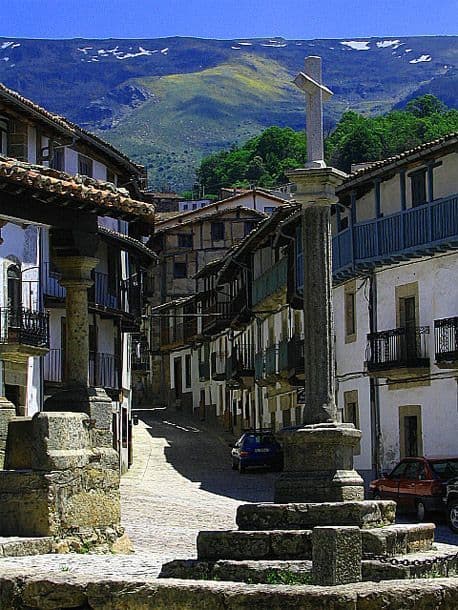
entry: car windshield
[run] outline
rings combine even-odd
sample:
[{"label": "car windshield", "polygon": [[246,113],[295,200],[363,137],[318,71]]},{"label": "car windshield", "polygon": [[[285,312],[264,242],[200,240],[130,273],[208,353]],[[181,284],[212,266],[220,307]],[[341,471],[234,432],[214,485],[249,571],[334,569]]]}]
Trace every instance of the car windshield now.
[{"label": "car windshield", "polygon": [[275,438],[271,435],[254,434],[252,435],[247,435],[242,443],[246,446],[258,446],[275,445]]},{"label": "car windshield", "polygon": [[454,477],[458,477],[458,459],[451,459],[447,460],[431,462],[431,466],[434,473],[442,480],[447,480]]}]

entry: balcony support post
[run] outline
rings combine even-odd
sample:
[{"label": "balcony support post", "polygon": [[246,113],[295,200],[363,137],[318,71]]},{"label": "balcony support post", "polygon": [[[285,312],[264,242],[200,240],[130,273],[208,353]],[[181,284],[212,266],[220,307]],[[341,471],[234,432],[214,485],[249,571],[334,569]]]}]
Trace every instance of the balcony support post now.
[{"label": "balcony support post", "polygon": [[89,331],[88,290],[93,284],[91,273],[98,263],[98,259],[87,256],[56,257],[55,262],[62,275],[60,282],[62,286],[66,288],[66,355],[65,388],[47,399],[44,407],[44,411],[60,411],[88,413],[93,421],[94,428],[93,433],[97,446],[110,447],[112,438],[111,434],[112,414],[111,401],[103,388],[89,388]]}]

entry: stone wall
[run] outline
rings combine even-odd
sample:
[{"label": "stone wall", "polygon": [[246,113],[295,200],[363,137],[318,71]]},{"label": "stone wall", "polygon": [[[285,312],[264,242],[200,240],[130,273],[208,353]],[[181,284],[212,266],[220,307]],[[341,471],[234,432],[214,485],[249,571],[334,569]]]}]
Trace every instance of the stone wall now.
[{"label": "stone wall", "polygon": [[68,607],[77,610],[140,610],[243,610],[287,610],[387,610],[455,610],[458,606],[458,578],[405,581],[391,581],[383,583],[360,583],[335,587],[252,585],[203,581],[157,580],[141,581],[114,579],[107,580],[71,575],[25,575],[21,572],[10,571],[4,575],[0,574],[0,609],[11,610],[61,610]]}]

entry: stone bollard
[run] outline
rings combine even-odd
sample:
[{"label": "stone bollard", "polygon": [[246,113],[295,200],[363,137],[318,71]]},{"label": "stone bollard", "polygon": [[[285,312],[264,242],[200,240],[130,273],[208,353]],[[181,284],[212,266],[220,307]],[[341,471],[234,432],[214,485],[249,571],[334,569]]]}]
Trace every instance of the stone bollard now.
[{"label": "stone bollard", "polygon": [[314,584],[324,586],[337,585],[361,581],[362,577],[361,569],[362,561],[362,541],[361,530],[355,526],[323,526],[312,529],[312,575]]}]

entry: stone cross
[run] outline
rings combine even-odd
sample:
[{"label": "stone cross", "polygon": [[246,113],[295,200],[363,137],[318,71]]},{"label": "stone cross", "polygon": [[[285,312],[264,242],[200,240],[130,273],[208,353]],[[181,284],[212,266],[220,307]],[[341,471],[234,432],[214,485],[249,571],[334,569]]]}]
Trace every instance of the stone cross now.
[{"label": "stone cross", "polygon": [[300,72],[296,77],[294,82],[298,88],[305,92],[306,96],[306,123],[307,145],[307,162],[306,167],[325,167],[323,139],[323,102],[329,100],[333,94],[327,87],[322,84],[322,68],[321,57],[317,56],[310,56],[305,59],[305,72]]}]

